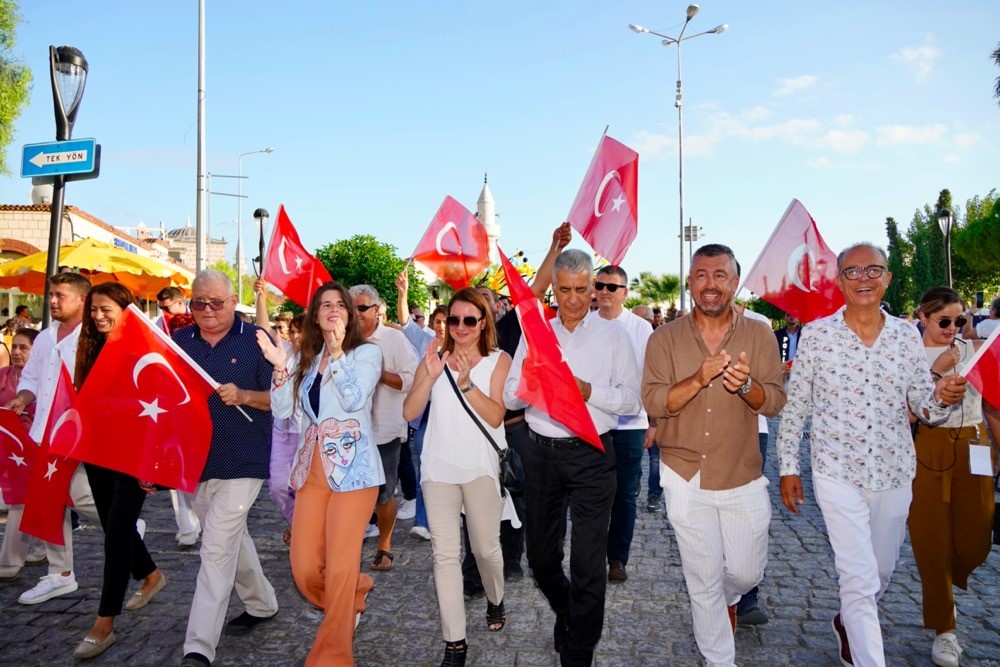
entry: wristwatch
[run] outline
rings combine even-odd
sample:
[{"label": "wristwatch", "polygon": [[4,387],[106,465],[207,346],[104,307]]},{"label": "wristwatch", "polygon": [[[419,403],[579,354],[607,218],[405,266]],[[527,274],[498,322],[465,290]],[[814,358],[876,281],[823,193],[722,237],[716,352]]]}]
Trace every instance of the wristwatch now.
[{"label": "wristwatch", "polygon": [[466,394],[473,389],[475,385],[470,381],[470,382],[467,387],[463,388],[461,388],[461,393]]},{"label": "wristwatch", "polygon": [[746,381],[742,387],[740,387],[739,392],[740,395],[747,395],[751,391],[752,385],[752,379],[748,374]]}]

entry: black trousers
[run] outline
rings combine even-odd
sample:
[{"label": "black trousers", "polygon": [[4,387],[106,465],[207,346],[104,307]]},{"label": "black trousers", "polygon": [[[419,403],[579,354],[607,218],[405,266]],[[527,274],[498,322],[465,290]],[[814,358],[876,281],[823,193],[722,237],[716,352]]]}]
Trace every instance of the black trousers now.
[{"label": "black trousers", "polygon": [[135,477],[87,463],[85,467],[97,510],[105,533],[104,551],[105,555],[103,584],[98,616],[113,617],[121,614],[130,576],[138,581],[155,572],[156,567],[136,529],[136,523],[140,515],[146,496]]},{"label": "black trousers", "polygon": [[[606,587],[607,539],[611,510],[617,486],[617,465],[609,433],[603,435],[604,455],[588,444],[557,448],[544,444],[531,431],[524,455],[527,556],[534,578],[556,615],[556,640],[561,644],[560,657],[563,666],[590,665],[603,629]],[[569,578],[563,569],[567,506],[572,523]]]}]

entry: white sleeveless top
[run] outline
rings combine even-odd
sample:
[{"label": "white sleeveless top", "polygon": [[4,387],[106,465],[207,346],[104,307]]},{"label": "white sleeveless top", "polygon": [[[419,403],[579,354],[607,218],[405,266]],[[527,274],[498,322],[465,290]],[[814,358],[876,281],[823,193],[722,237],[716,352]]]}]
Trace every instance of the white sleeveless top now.
[{"label": "white sleeveless top", "polygon": [[[966,391],[962,404],[951,411],[948,418],[940,427],[954,428],[977,425],[983,421],[982,412],[981,396],[971,383],[966,385]],[[960,358],[954,369],[941,375],[946,376],[960,372],[975,353],[973,344],[969,342],[957,341],[957,345],[960,350]],[[931,366],[940,355],[950,348],[944,347],[925,347],[928,362]]]}]

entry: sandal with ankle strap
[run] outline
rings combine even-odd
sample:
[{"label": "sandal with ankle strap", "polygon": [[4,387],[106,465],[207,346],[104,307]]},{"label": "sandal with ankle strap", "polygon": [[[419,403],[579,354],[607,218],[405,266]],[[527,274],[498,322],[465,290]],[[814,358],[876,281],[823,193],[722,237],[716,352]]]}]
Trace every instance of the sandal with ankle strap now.
[{"label": "sandal with ankle strap", "polygon": [[445,655],[440,667],[464,667],[466,659],[468,645],[465,639],[454,642],[446,642],[446,646]]},{"label": "sandal with ankle strap", "polygon": [[507,615],[502,599],[499,604],[495,605],[488,601],[486,617],[487,623],[487,629],[492,632],[500,632],[505,626]]},{"label": "sandal with ankle strap", "polygon": [[380,549],[376,551],[375,557],[370,565],[370,569],[376,571],[388,571],[392,569],[394,561],[394,555],[388,551]]}]

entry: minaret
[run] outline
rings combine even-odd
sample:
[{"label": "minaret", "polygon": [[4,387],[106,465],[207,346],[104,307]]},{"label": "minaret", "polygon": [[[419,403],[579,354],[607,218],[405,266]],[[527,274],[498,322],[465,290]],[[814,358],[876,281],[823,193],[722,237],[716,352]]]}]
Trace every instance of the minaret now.
[{"label": "minaret", "polygon": [[485,227],[489,241],[489,258],[492,264],[497,264],[500,260],[497,245],[501,231],[500,226],[496,224],[496,219],[495,204],[493,196],[488,186],[487,178],[487,174],[484,173],[484,185],[477,203],[477,217],[481,224]]}]

